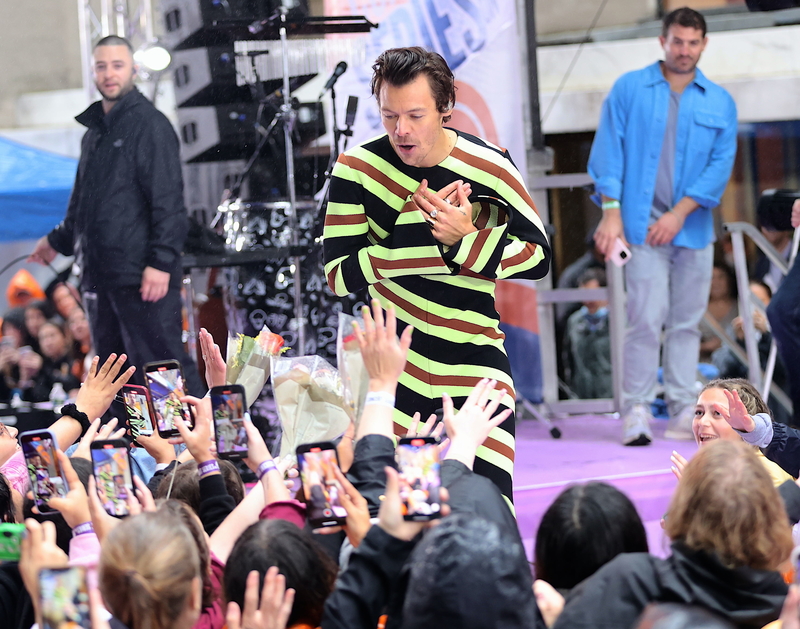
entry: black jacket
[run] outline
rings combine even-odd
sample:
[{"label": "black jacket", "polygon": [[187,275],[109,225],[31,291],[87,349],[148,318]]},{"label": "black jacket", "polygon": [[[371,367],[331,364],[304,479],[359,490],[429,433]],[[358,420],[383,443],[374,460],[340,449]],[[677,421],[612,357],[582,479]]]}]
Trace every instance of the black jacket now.
[{"label": "black jacket", "polygon": [[625,629],[633,626],[646,605],[651,602],[672,602],[700,606],[730,621],[739,628],[760,628],[779,617],[788,587],[778,572],[751,569],[746,567],[731,569],[724,566],[716,556],[700,551],[692,551],[680,542],[672,543],[673,554],[664,560],[645,553],[631,553],[618,556],[580,584],[572,591],[553,629]]},{"label": "black jacket", "polygon": [[[321,625],[323,629],[373,629],[381,613],[388,613],[387,628],[403,626],[403,608],[408,576],[407,562],[422,536],[408,542],[394,538],[378,526],[372,526],[360,545],[351,555],[347,569],[340,575],[335,589],[326,602]],[[515,542],[522,543],[515,520],[494,483],[484,477],[478,475],[457,460],[443,460],[441,466],[442,485],[448,488],[450,495],[449,503],[454,514],[464,514],[487,520],[503,530]],[[530,596],[529,605],[518,611],[520,617],[533,617],[535,608],[530,580],[525,587]],[[463,596],[472,601],[483,601],[484,592],[470,592],[465,589]],[[451,626],[453,618],[443,619],[440,626]],[[530,578],[529,568],[523,560],[524,577]],[[498,605],[496,600],[486,600],[485,605]],[[532,622],[523,629],[535,629]]]},{"label": "black jacket", "polygon": [[171,285],[178,286],[181,278],[180,257],[188,228],[188,220],[184,202],[178,139],[169,121],[135,88],[122,98],[106,116],[98,100],[75,119],[88,128],[82,140],[82,151],[75,182],[65,218],[48,236],[51,247],[65,255],[75,255],[82,279],[82,288],[139,286],[146,265],[172,274]]}]

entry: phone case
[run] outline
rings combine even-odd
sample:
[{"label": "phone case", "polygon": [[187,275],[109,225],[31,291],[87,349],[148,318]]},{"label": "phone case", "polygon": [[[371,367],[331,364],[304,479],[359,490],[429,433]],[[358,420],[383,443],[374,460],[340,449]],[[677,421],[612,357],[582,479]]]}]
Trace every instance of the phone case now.
[{"label": "phone case", "polygon": [[25,529],[25,524],[5,523],[0,523],[0,561],[19,561],[20,556],[22,535]]},{"label": "phone case", "polygon": [[621,267],[629,262],[632,254],[630,250],[623,242],[621,238],[617,238],[610,254],[609,258],[616,266]]}]

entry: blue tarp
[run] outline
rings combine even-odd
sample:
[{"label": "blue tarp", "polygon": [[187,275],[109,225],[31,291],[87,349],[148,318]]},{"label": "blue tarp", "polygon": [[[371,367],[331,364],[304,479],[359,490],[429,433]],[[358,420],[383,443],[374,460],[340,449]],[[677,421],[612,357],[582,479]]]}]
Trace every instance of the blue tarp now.
[{"label": "blue tarp", "polygon": [[0,137],[0,242],[37,239],[48,232],[64,218],[77,167],[77,159],[62,156],[37,149],[5,139]]}]

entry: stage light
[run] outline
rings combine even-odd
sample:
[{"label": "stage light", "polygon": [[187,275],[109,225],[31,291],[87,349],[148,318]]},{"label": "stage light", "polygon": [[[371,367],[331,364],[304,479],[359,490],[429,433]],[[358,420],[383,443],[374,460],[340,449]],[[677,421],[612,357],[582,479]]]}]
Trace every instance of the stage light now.
[{"label": "stage light", "polygon": [[171,55],[166,49],[157,43],[152,43],[144,46],[134,53],[134,60],[147,71],[152,72],[160,72],[166,69],[171,62]]}]

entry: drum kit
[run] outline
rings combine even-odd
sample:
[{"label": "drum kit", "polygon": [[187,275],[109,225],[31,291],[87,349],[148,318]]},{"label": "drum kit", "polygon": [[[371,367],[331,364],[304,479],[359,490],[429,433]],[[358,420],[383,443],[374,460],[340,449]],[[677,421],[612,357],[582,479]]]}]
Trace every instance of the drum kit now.
[{"label": "drum kit", "polygon": [[[361,300],[357,297],[343,300],[334,296],[327,286],[322,267],[321,230],[330,172],[337,158],[340,138],[349,137],[355,113],[354,96],[350,100],[345,129],[339,129],[336,120],[334,83],[347,64],[341,61],[325,88],[331,90],[334,104],[333,144],[324,184],[317,199],[296,197],[293,129],[298,115],[291,96],[288,35],[321,35],[334,32],[367,32],[377,26],[362,16],[316,17],[293,18],[284,1],[279,11],[268,20],[245,25],[233,20],[217,26],[234,33],[247,28],[247,39],[280,39],[282,58],[282,103],[269,124],[264,126],[257,121],[256,129],[259,139],[254,152],[219,206],[212,227],[221,222],[230,264],[224,264],[226,276],[224,288],[228,329],[254,336],[265,324],[273,331],[283,335],[287,344],[298,355],[317,353],[334,357],[338,311],[351,309]],[[286,198],[279,200],[243,200],[238,197],[242,184],[271,135],[282,131],[285,148]],[[251,67],[257,83],[261,80],[256,69],[257,52],[242,53]],[[275,93],[268,96],[256,85],[263,106],[269,98],[274,103]],[[238,263],[237,257],[248,251],[251,258],[246,265]],[[257,264],[252,264],[252,257],[262,250],[265,257]],[[261,111],[275,111],[274,107],[262,107]]]}]

